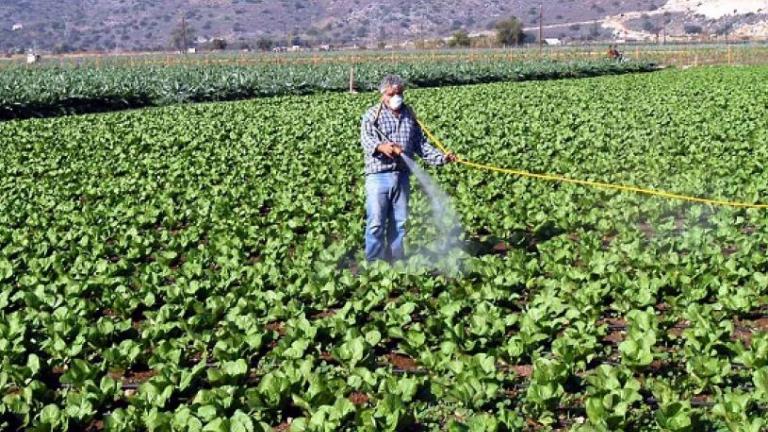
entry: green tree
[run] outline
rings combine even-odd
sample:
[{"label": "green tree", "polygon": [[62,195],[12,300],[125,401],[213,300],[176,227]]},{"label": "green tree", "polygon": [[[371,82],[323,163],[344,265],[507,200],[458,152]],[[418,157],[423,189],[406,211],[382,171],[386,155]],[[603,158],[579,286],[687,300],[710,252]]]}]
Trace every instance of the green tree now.
[{"label": "green tree", "polygon": [[685,24],[684,26],[684,30],[686,34],[700,34],[704,31],[703,30],[702,26],[695,24]]},{"label": "green tree", "polygon": [[497,43],[504,45],[517,45],[523,40],[524,36],[522,23],[515,17],[511,17],[511,18],[497,22],[495,25]]},{"label": "green tree", "polygon": [[467,32],[463,30],[459,30],[453,34],[451,39],[449,42],[449,47],[468,47],[472,44],[469,36]]},{"label": "green tree", "polygon": [[211,48],[214,50],[226,50],[226,49],[228,45],[227,41],[225,39],[217,38],[211,42]]},{"label": "green tree", "polygon": [[54,54],[60,54],[65,53],[72,52],[76,51],[74,47],[67,43],[62,42],[58,42],[54,45],[52,50]]},{"label": "green tree", "polygon": [[264,51],[268,51],[272,49],[274,45],[274,43],[271,39],[264,37],[261,38],[256,41],[256,46],[259,50]]}]

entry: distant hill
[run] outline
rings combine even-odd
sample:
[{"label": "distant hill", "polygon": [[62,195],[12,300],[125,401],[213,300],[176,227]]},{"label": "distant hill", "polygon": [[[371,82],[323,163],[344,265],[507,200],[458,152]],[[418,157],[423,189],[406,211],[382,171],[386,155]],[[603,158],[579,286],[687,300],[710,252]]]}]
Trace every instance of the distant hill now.
[{"label": "distant hill", "polygon": [[[533,31],[539,24],[539,0],[456,0],[449,2],[433,0],[396,1],[392,0],[30,0],[1,0],[0,5],[0,52],[19,51],[34,47],[43,50],[143,50],[169,47],[172,33],[184,16],[199,41],[221,38],[236,46],[266,37],[281,45],[304,41],[320,44],[360,43],[375,44],[378,40],[394,43],[421,38],[447,37],[460,28],[473,33],[489,31],[498,19],[516,16]],[[721,0],[585,0],[547,0],[543,2],[545,37],[572,39],[608,38],[612,35],[625,38],[643,38],[663,31],[670,35],[689,33],[727,33],[735,35],[766,36],[768,19],[768,0],[742,0],[738,2]]]}]

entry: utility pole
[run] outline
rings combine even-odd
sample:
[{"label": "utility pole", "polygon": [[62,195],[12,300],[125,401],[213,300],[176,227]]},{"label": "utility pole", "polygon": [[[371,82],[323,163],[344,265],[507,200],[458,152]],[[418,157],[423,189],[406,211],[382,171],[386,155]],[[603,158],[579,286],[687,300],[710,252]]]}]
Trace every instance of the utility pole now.
[{"label": "utility pole", "polygon": [[182,44],[183,48],[183,53],[186,54],[188,49],[187,44],[187,29],[186,18],[184,14],[182,17],[182,36],[183,40]]},{"label": "utility pole", "polygon": [[544,4],[540,3],[539,10],[539,52],[541,56],[543,49],[543,5]]},{"label": "utility pole", "polygon": [[64,24],[65,28],[64,31],[64,35],[65,43],[69,42],[70,34],[70,25],[69,27],[70,20],[69,15],[66,15],[65,18]]}]

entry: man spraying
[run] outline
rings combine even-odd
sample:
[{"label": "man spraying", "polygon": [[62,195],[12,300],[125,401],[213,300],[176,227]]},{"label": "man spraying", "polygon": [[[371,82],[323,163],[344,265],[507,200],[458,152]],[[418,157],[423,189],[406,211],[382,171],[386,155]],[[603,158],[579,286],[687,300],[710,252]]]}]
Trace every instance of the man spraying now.
[{"label": "man spraying", "polygon": [[409,170],[400,156],[404,155],[411,158],[416,154],[430,165],[437,166],[456,161],[456,156],[450,153],[445,154],[434,148],[428,141],[418,124],[413,110],[405,104],[403,95],[405,88],[403,80],[399,76],[389,75],[383,79],[379,88],[381,95],[380,103],[368,110],[362,119],[361,132],[361,142],[364,154],[365,165],[366,211],[365,252],[367,261],[382,260],[399,260],[404,258],[404,249],[405,229],[408,211],[409,185]]}]

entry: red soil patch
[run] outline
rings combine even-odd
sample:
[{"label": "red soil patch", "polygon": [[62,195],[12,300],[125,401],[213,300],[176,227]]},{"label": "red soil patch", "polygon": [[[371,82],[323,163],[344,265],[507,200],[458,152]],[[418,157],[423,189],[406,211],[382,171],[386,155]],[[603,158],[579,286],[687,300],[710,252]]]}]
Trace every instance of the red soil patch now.
[{"label": "red soil patch", "polygon": [[318,358],[327,362],[335,362],[336,360],[330,352],[326,351],[324,351],[317,357],[320,357]]},{"label": "red soil patch", "polygon": [[266,329],[278,333],[279,336],[284,336],[286,332],[285,327],[285,323],[283,322],[273,322],[266,325]]},{"label": "red soil patch", "polygon": [[276,432],[288,432],[290,429],[290,423],[286,422],[283,422],[273,427],[273,431]]},{"label": "red soil patch", "polygon": [[92,420],[85,429],[86,432],[91,432],[100,431],[104,430],[104,422],[101,420]]},{"label": "red soil patch", "polygon": [[359,406],[367,404],[370,400],[370,398],[367,394],[359,392],[353,392],[348,398],[354,405]]},{"label": "red soil patch", "polygon": [[626,327],[627,325],[627,321],[623,318],[605,318],[600,320],[596,323],[599,325],[606,325],[614,327]]},{"label": "red soil patch", "polygon": [[616,344],[620,343],[624,340],[625,336],[623,332],[621,331],[617,331],[607,334],[603,339],[603,341],[609,343]]},{"label": "red soil patch", "polygon": [[509,245],[506,242],[502,241],[493,246],[492,251],[493,253],[500,254],[506,254],[510,248],[509,249]]},{"label": "red soil patch", "polygon": [[764,317],[753,321],[752,323],[752,327],[757,330],[762,331],[768,331],[768,317]]},{"label": "red soil patch", "polygon": [[708,403],[712,402],[712,396],[710,395],[696,395],[692,396],[691,401],[694,403]]},{"label": "red soil patch", "polygon": [[732,340],[736,341],[740,341],[747,347],[751,345],[753,334],[750,330],[741,328],[735,328],[732,336]]},{"label": "red soil patch", "polygon": [[318,313],[313,316],[314,319],[322,319],[335,316],[338,311],[333,309],[331,309]]},{"label": "red soil patch", "polygon": [[127,374],[125,370],[119,369],[111,370],[107,373],[107,376],[123,385],[134,386],[140,385],[148,381],[154,376],[158,375],[158,372],[154,370],[146,371],[129,371]]},{"label": "red soil patch", "polygon": [[419,369],[417,364],[415,360],[409,357],[393,353],[387,355],[388,361],[394,366],[399,369],[406,371],[415,371]]},{"label": "red soil patch", "polygon": [[525,378],[527,378],[531,376],[533,372],[533,366],[531,365],[513,365],[515,366],[510,366],[509,369],[513,371],[519,376]]}]

